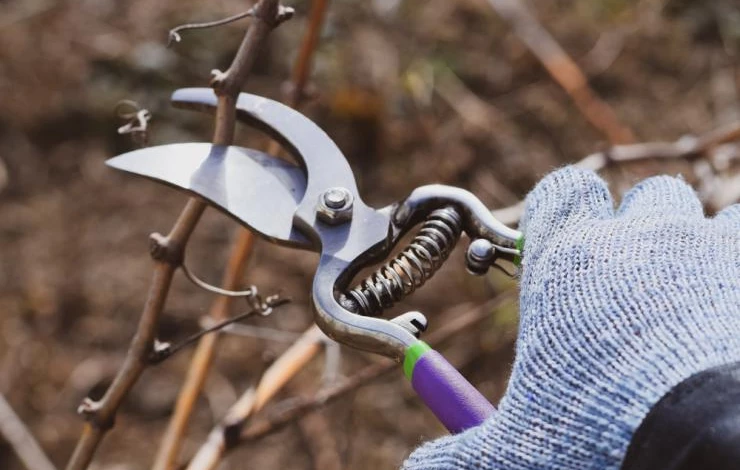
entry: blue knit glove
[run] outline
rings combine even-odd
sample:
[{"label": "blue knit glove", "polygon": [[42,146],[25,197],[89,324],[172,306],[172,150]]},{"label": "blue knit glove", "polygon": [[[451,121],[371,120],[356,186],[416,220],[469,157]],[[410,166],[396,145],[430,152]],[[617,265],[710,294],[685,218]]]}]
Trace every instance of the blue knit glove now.
[{"label": "blue knit glove", "polygon": [[658,176],[641,182],[628,193],[616,213],[605,183],[592,172],[567,167],[546,177],[528,196],[521,226],[526,238],[521,282],[520,325],[516,357],[508,389],[500,404],[499,413],[480,426],[459,435],[442,438],[422,446],[404,463],[404,469],[619,469],[632,436],[649,410],[665,393],[691,375],[711,367],[740,360],[740,203],[728,208],[712,219],[705,219],[701,204],[690,187],[679,179]]}]

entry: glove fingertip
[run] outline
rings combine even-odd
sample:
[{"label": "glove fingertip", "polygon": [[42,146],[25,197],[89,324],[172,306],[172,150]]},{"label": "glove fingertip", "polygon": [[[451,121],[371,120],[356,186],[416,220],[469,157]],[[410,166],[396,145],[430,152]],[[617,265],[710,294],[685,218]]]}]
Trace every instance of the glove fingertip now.
[{"label": "glove fingertip", "polygon": [[667,216],[678,214],[688,217],[703,218],[703,207],[692,187],[685,182],[682,177],[674,177],[662,175],[645,179],[636,185],[625,194],[617,212],[617,216]]},{"label": "glove fingertip", "polygon": [[528,243],[536,237],[536,233],[542,230],[550,232],[578,220],[591,219],[601,219],[613,215],[613,202],[605,181],[594,172],[573,166],[568,166],[550,173],[530,192],[525,201],[525,210],[519,227],[525,234]]}]

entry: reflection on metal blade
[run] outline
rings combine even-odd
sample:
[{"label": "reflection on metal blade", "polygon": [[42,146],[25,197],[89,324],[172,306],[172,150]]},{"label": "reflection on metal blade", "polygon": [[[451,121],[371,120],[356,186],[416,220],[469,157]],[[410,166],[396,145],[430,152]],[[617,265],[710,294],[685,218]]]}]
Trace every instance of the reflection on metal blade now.
[{"label": "reflection on metal blade", "polygon": [[300,168],[255,150],[233,146],[219,146],[208,143],[185,143],[151,147],[126,153],[105,162],[111,167],[166,183],[202,197],[256,232],[279,244],[310,248],[312,243],[293,228],[293,216],[304,195],[306,187],[306,177]]}]

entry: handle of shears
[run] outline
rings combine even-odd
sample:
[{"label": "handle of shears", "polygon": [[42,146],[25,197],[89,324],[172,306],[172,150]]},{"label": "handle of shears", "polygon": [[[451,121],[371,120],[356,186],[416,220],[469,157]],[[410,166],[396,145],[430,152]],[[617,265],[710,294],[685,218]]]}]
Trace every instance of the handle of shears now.
[{"label": "handle of shears", "polygon": [[496,413],[495,407],[440,354],[422,341],[417,341],[407,348],[404,360],[404,372],[418,395],[451,433],[459,433],[482,423],[489,417]]}]

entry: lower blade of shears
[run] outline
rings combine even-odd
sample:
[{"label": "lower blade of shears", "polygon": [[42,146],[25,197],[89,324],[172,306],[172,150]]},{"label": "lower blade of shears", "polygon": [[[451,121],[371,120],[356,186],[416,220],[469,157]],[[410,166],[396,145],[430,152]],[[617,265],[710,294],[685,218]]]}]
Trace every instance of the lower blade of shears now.
[{"label": "lower blade of shears", "polygon": [[293,217],[306,189],[306,178],[302,168],[255,150],[234,146],[220,146],[207,143],[183,143],[150,147],[126,153],[110,159],[106,163],[111,167],[173,186],[205,199],[249,228],[277,244],[310,249],[312,245],[308,239],[293,227]]}]

